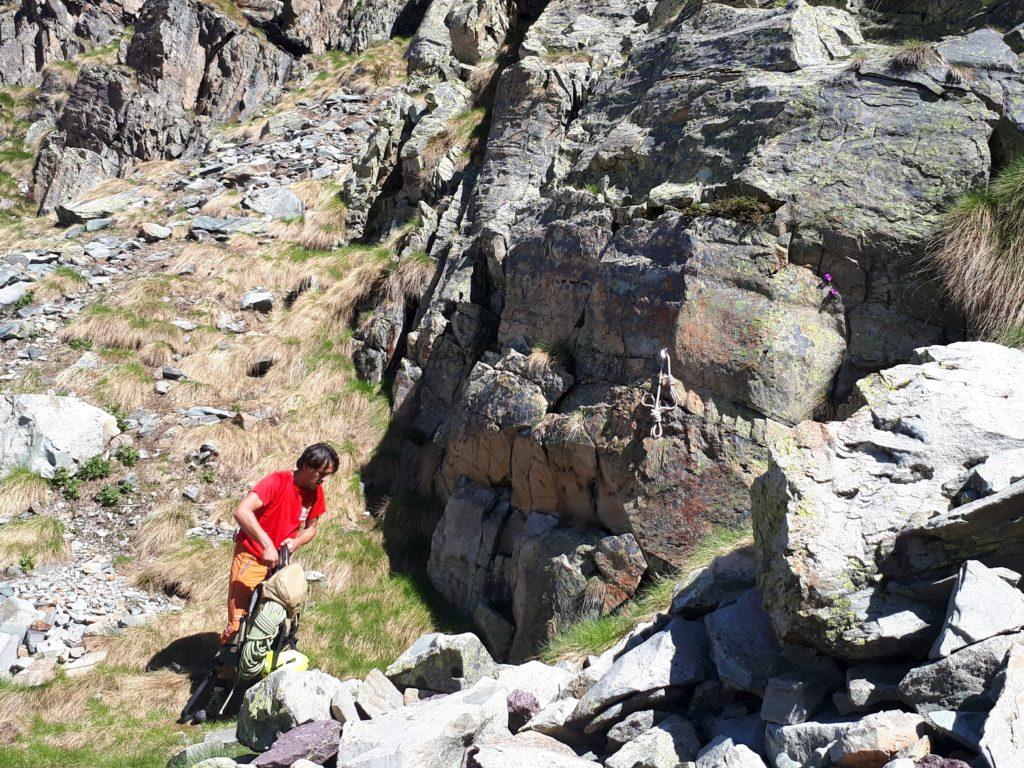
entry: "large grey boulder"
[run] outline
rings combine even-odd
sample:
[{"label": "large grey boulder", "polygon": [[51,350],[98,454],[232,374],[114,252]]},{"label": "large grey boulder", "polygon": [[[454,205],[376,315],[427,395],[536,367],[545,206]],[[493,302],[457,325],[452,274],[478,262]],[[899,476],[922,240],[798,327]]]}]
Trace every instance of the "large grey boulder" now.
[{"label": "large grey boulder", "polygon": [[719,608],[705,618],[712,656],[720,678],[731,687],[764,696],[768,681],[782,665],[781,649],[768,615],[763,609],[759,592],[751,588],[735,601]]},{"label": "large grey boulder", "polygon": [[573,714],[573,720],[589,720],[609,706],[625,698],[672,686],[692,686],[709,678],[713,673],[706,633],[702,622],[676,618],[661,631],[655,633],[648,639],[619,656],[606,674],[583,695]]},{"label": "large grey boulder", "polygon": [[[897,540],[928,524],[929,519],[950,512],[952,498],[967,480],[964,467],[995,453],[1024,446],[1024,353],[993,344],[974,342],[918,350],[915,365],[899,366],[860,380],[853,406],[860,406],[846,422],[802,423],[773,447],[771,469],[752,492],[755,534],[761,557],[760,583],[766,606],[781,637],[850,659],[868,659],[929,648],[942,621],[935,608],[892,590],[878,575],[891,570],[910,582],[917,576],[915,558],[897,553]],[[947,559],[983,557],[979,542],[963,536],[960,551],[945,550]]]},{"label": "large grey boulder", "polygon": [[1024,594],[1006,581],[1004,576],[976,561],[967,561],[961,569],[951,598],[943,628],[930,653],[931,658],[944,658],[966,646],[989,638],[995,635],[1012,632],[1024,628]]},{"label": "large grey boulder", "polygon": [[495,680],[484,678],[472,687],[447,696],[416,703],[390,711],[370,720],[347,724],[340,740],[337,761],[339,768],[443,768],[460,765],[466,747],[490,739],[511,737],[507,727],[506,694]]},{"label": "large grey boulder", "polygon": [[62,467],[74,471],[79,464],[107,450],[110,440],[120,433],[114,416],[75,397],[25,394],[0,396],[0,476],[17,467],[24,467],[45,477],[51,477],[56,469]]},{"label": "large grey boulder", "polygon": [[124,192],[84,201],[73,201],[56,205],[55,210],[59,223],[65,226],[76,224],[83,224],[96,219],[108,218],[127,209],[144,204],[145,199],[139,191],[129,190]]},{"label": "large grey boulder", "polygon": [[979,749],[990,768],[1012,768],[1024,762],[1024,735],[1021,731],[1021,725],[1024,721],[1024,644],[1017,642],[1011,649],[1007,661],[1005,675],[994,706],[985,722]]},{"label": "large grey boulder", "polygon": [[246,207],[275,219],[294,219],[302,216],[305,209],[303,202],[295,193],[284,187],[253,188],[245,196],[242,202]]},{"label": "large grey boulder", "polygon": [[696,761],[696,768],[767,768],[759,756],[748,747],[734,743],[728,738],[718,738],[713,741],[701,752]]},{"label": "large grey boulder", "polygon": [[402,689],[410,687],[446,693],[462,690],[471,687],[483,678],[495,678],[499,669],[476,635],[469,633],[450,635],[431,633],[421,637],[387,668],[385,674],[398,687]]},{"label": "large grey boulder", "polygon": [[667,718],[627,743],[605,761],[606,768],[674,768],[680,764],[693,759],[700,748],[700,740],[692,724],[685,718],[673,715]]},{"label": "large grey boulder", "polygon": [[985,693],[994,677],[1003,666],[1010,648],[1021,639],[1022,635],[999,635],[966,647],[946,658],[910,670],[899,683],[899,692],[902,700],[922,713],[937,710],[953,710],[957,709],[984,710],[990,705]]},{"label": "large grey boulder", "polygon": [[256,751],[264,751],[270,748],[281,734],[285,733],[302,724],[314,721],[331,720],[331,701],[342,685],[342,681],[318,670],[299,672],[287,670],[277,670],[246,692],[238,715],[237,736],[239,742]]},{"label": "large grey boulder", "polygon": [[927,730],[925,722],[920,716],[899,711],[885,711],[869,715],[842,734],[829,751],[829,758],[837,765],[846,768],[881,768],[900,751],[917,743]]}]

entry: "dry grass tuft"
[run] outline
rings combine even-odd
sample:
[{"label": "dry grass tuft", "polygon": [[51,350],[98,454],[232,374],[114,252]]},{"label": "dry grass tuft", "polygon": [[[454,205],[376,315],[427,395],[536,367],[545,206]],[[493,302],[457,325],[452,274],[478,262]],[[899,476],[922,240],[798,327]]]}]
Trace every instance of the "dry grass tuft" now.
[{"label": "dry grass tuft", "polygon": [[184,541],[186,531],[195,524],[190,510],[182,504],[176,504],[169,508],[159,510],[145,519],[140,527],[135,540],[135,549],[140,558],[158,557],[173,549]]},{"label": "dry grass tuft", "polygon": [[387,278],[385,286],[385,300],[393,304],[400,304],[409,299],[418,299],[423,295],[434,275],[436,268],[436,263],[426,252],[418,251],[402,257]]},{"label": "dry grass tuft", "polygon": [[102,402],[114,405],[126,411],[130,411],[141,405],[152,390],[153,378],[149,371],[137,362],[120,363],[107,371],[95,384],[95,392]]},{"label": "dry grass tuft", "polygon": [[929,264],[947,293],[964,312],[974,328],[985,336],[998,338],[1024,322],[1024,157],[1004,169],[986,188],[967,193],[946,213],[929,252]]},{"label": "dry grass tuft", "polygon": [[19,515],[29,509],[40,510],[44,505],[49,493],[49,485],[46,479],[25,468],[16,468],[6,475],[0,482],[0,517],[8,517]]},{"label": "dry grass tuft", "polygon": [[136,580],[139,586],[154,591],[177,595],[197,603],[206,603],[226,595],[231,546],[230,542],[214,546],[201,539],[191,539],[183,542],[180,547],[159,556],[152,562],[143,566]]},{"label": "dry grass tuft", "polygon": [[64,264],[54,269],[53,272],[37,283],[33,290],[36,301],[44,302],[54,301],[66,296],[74,295],[80,291],[86,286],[88,281],[87,277],[77,270]]},{"label": "dry grass tuft", "polygon": [[228,191],[215,196],[208,200],[202,207],[200,212],[204,215],[219,218],[242,215],[242,211],[241,207],[242,193],[238,191]]},{"label": "dry grass tuft", "polygon": [[454,117],[442,131],[429,139],[422,155],[423,166],[427,169],[434,169],[440,160],[454,150],[459,149],[457,160],[464,165],[482,146],[486,138],[489,127],[489,110],[481,106],[468,110]]},{"label": "dry grass tuft", "polygon": [[893,52],[890,59],[890,68],[897,72],[910,72],[922,70],[930,63],[940,61],[940,55],[932,43],[912,39],[902,42]]},{"label": "dry grass tuft", "polygon": [[65,530],[63,524],[57,519],[44,516],[34,516],[24,520],[19,520],[0,526],[0,566],[5,567],[18,564],[28,560],[35,565],[64,562],[70,555],[70,547],[63,537]]}]

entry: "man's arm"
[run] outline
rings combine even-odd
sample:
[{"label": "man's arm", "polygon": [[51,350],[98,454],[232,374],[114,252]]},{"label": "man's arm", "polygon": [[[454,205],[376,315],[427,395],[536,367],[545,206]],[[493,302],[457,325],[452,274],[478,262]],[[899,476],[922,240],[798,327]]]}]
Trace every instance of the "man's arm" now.
[{"label": "man's arm", "polygon": [[307,521],[305,527],[297,533],[295,537],[287,539],[282,543],[288,545],[290,552],[294,553],[297,549],[311,541],[317,533],[318,517]]},{"label": "man's arm", "polygon": [[233,516],[240,527],[248,536],[259,543],[263,550],[263,554],[260,558],[264,565],[272,568],[277,564],[279,557],[277,550],[269,536],[260,525],[256,515],[264,506],[263,502],[255,492],[249,492],[241,501],[235,511]]}]

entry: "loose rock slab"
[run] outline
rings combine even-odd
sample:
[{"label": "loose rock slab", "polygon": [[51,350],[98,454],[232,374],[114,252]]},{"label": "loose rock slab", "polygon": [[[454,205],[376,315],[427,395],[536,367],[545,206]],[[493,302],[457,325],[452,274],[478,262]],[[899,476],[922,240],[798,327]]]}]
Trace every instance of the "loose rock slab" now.
[{"label": "loose rock slab", "polygon": [[712,675],[707,636],[702,622],[675,618],[663,631],[656,633],[643,643],[621,655],[606,674],[590,688],[580,700],[573,715],[574,720],[590,719],[610,705],[629,696],[670,686],[684,686],[701,682]]},{"label": "loose rock slab", "polygon": [[931,651],[931,658],[946,658],[961,648],[997,635],[1015,631],[1024,626],[1024,594],[1009,584],[1001,574],[977,561],[967,561],[958,574],[957,583],[951,596],[943,629]]},{"label": "loose rock slab", "polygon": [[447,693],[462,690],[473,685],[483,678],[497,676],[498,667],[475,634],[446,635],[441,633],[431,633],[421,637],[393,663],[387,669],[385,673],[398,688],[411,687]]},{"label": "loose rock slab", "polygon": [[446,768],[460,765],[464,750],[475,742],[491,738],[511,738],[507,725],[506,693],[495,680],[485,678],[469,689],[440,698],[413,704],[390,711],[374,719],[347,724],[340,740],[337,760],[339,768]]},{"label": "loose rock slab", "polygon": [[781,649],[768,615],[762,607],[760,593],[755,589],[750,589],[734,602],[721,607],[706,617],[705,622],[707,626],[712,656],[721,679],[731,687],[764,696],[767,683],[779,665]]},{"label": "loose rock slab", "polygon": [[606,768],[673,768],[694,758],[700,748],[700,740],[692,724],[684,718],[677,716],[671,716],[623,746],[613,755],[605,761]]},{"label": "loose rock slab", "polygon": [[237,735],[238,741],[256,751],[264,751],[271,747],[280,735],[304,723],[331,719],[331,700],[342,685],[341,681],[320,671],[295,672],[288,670],[278,670],[246,692],[238,718]]},{"label": "loose rock slab", "polygon": [[1015,768],[1024,764],[1024,644],[1018,642],[1011,649],[1006,667],[1005,679],[995,705],[986,720],[980,744],[982,754],[992,768]]}]

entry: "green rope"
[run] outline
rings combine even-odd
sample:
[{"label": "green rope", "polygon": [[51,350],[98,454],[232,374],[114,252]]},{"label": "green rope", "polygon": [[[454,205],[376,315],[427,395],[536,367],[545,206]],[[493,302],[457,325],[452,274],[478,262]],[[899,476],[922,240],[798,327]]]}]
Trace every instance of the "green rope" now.
[{"label": "green rope", "polygon": [[251,622],[241,653],[238,668],[239,677],[243,680],[253,679],[261,674],[266,656],[270,652],[278,631],[286,616],[286,610],[280,603],[265,599]]}]

